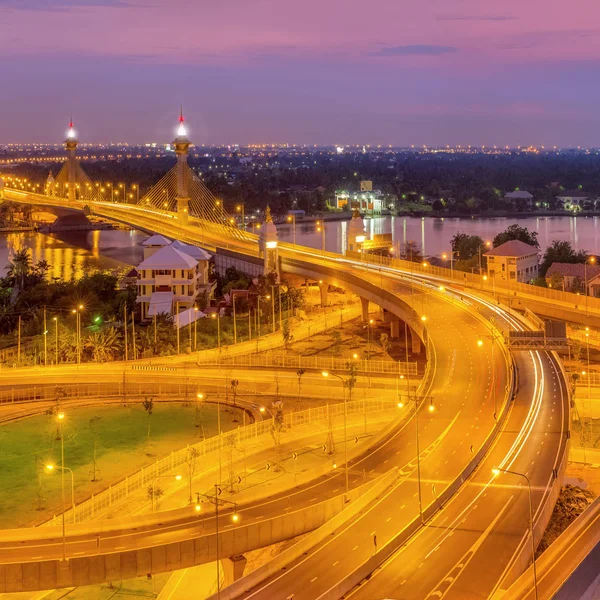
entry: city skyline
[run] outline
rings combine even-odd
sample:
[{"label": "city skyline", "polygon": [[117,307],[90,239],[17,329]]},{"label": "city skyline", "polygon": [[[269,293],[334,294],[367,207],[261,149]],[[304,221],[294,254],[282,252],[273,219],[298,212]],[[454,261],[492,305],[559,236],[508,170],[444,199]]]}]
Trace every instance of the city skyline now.
[{"label": "city skyline", "polygon": [[593,23],[600,9],[583,0],[575,0],[568,13],[560,12],[558,0],[482,6],[472,0],[454,0],[424,5],[376,0],[370,4],[368,15],[359,1],[322,3],[228,2],[203,6],[180,0],[147,4],[144,0],[0,0],[0,11],[8,34],[0,39],[0,50],[6,58],[0,70],[3,82],[11,82],[10,92],[1,95],[2,129],[0,142],[56,142],[63,137],[71,111],[83,142],[171,140],[175,113],[182,102],[190,125],[190,137],[197,145],[239,143],[351,144],[516,146],[521,145],[600,146],[599,123],[594,102],[600,49]]}]

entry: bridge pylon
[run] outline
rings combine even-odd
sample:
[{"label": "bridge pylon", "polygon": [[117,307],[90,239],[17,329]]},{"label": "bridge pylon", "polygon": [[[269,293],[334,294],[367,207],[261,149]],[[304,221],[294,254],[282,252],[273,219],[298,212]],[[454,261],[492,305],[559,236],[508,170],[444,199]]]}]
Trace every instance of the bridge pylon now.
[{"label": "bridge pylon", "polygon": [[265,221],[262,226],[260,232],[260,237],[259,242],[264,261],[264,274],[276,272],[278,279],[280,275],[278,245],[278,237],[277,230],[271,215],[270,207],[268,205],[265,212]]},{"label": "bridge pylon", "polygon": [[179,125],[176,138],[173,143],[177,157],[177,164],[176,168],[177,178],[177,192],[176,199],[177,219],[183,225],[187,225],[189,221],[189,208],[190,198],[188,188],[188,166],[187,162],[191,142],[188,138],[184,122],[183,114],[181,109],[179,120]]},{"label": "bridge pylon", "polygon": [[67,198],[69,202],[73,202],[76,200],[77,168],[76,153],[78,142],[71,118],[67,135],[64,143],[67,153],[67,160],[66,164],[67,168],[67,180],[66,184],[67,188]]}]

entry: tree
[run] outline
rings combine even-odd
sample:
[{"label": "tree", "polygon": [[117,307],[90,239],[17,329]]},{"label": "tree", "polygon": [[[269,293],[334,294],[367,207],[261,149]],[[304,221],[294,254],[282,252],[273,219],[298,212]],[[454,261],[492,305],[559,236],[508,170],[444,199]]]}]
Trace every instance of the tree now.
[{"label": "tree", "polygon": [[539,243],[537,237],[537,232],[531,232],[525,227],[520,226],[517,224],[513,224],[504,231],[496,235],[493,240],[493,247],[497,247],[511,240],[519,240],[525,243],[539,248]]},{"label": "tree", "polygon": [[554,262],[569,263],[585,263],[588,258],[588,254],[584,251],[575,251],[569,242],[555,240],[545,251],[540,268],[540,275],[544,277],[549,268]]},{"label": "tree", "polygon": [[15,253],[9,267],[9,276],[13,277],[19,289],[23,290],[25,286],[25,278],[30,274],[31,268],[31,261],[28,249],[22,249]]},{"label": "tree", "polygon": [[468,260],[476,256],[484,245],[484,241],[480,236],[474,235],[470,235],[458,232],[452,237],[451,244],[452,251],[457,253],[458,260]]},{"label": "tree", "polygon": [[237,419],[236,412],[235,412],[237,407],[236,403],[237,389],[239,385],[239,380],[233,378],[230,382],[231,387],[233,396],[234,421],[235,423]]},{"label": "tree", "polygon": [[275,409],[275,413],[273,417],[273,422],[271,428],[271,435],[275,445],[277,461],[276,462],[276,470],[280,470],[280,464],[279,466],[281,443],[281,436],[284,426],[283,403],[282,401],[278,401],[272,404]]},{"label": "tree", "polygon": [[188,447],[186,455],[186,463],[188,475],[189,493],[188,504],[192,503],[193,496],[192,489],[192,484],[197,464],[197,459],[199,456],[199,452],[197,448],[193,447]]},{"label": "tree", "polygon": [[150,449],[151,443],[150,439],[151,431],[151,417],[153,413],[154,402],[152,397],[146,397],[142,403],[142,407],[143,407],[147,414],[147,454],[150,455]]},{"label": "tree", "polygon": [[148,498],[151,500],[152,511],[154,512],[156,503],[157,500],[164,495],[164,491],[155,483],[148,486],[147,491]]},{"label": "tree", "polygon": [[421,262],[423,257],[419,248],[415,241],[407,241],[402,249],[401,254],[401,258],[413,262]]},{"label": "tree", "polygon": [[380,341],[384,354],[385,355],[388,351],[391,345],[391,343],[389,340],[389,335],[383,332],[380,336]]},{"label": "tree", "polygon": [[282,335],[283,335],[284,347],[286,349],[288,349],[289,345],[293,340],[293,335],[291,334],[291,330],[290,326],[289,321],[290,320],[286,319],[283,324]]},{"label": "tree", "polygon": [[298,378],[298,396],[300,402],[301,400],[301,381],[302,377],[305,373],[305,369],[299,368],[296,373]]}]

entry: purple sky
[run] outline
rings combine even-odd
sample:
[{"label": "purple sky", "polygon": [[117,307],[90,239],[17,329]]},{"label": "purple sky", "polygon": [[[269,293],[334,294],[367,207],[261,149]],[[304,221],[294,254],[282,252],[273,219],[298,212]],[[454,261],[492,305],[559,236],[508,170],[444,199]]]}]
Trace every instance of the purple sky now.
[{"label": "purple sky", "polygon": [[197,144],[254,142],[513,145],[527,144],[600,146],[600,4],[595,0],[259,0],[0,0],[0,142],[62,141],[71,110],[81,141],[169,141],[173,136],[179,106],[182,102],[193,141]]}]

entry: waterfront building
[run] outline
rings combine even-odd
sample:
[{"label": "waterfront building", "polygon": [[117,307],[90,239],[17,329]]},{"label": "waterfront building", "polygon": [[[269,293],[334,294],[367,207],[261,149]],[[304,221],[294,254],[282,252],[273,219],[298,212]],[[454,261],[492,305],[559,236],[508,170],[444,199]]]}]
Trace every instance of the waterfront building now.
[{"label": "waterfront building", "polygon": [[586,203],[593,200],[592,196],[588,193],[579,190],[563,191],[557,198],[563,205],[563,209],[572,212],[579,212],[583,210],[585,202]]},{"label": "waterfront building", "polygon": [[508,192],[504,197],[503,200],[508,203],[512,205],[513,208],[518,210],[527,209],[532,209],[534,202],[534,197],[530,192],[517,190],[517,191]]},{"label": "waterfront building", "polygon": [[381,190],[373,189],[372,181],[360,181],[360,190],[355,192],[350,192],[346,190],[337,190],[335,193],[335,208],[342,210],[352,209],[356,208],[363,214],[380,214],[386,208],[384,195]]},{"label": "waterfront building", "polygon": [[548,286],[572,292],[583,292],[587,279],[588,289],[588,294],[596,297],[600,295],[600,266],[596,264],[572,263],[553,262],[550,266],[545,276],[546,281]]},{"label": "waterfront building", "polygon": [[485,253],[487,260],[487,266],[488,276],[499,282],[507,281],[527,283],[537,278],[538,274],[539,260],[538,255],[539,249],[535,247],[518,240],[511,240]]},{"label": "waterfront building", "polygon": [[178,241],[172,242],[163,236],[153,235],[144,242],[144,259],[136,269],[138,273],[136,302],[140,304],[141,319],[151,318],[161,313],[172,314],[193,309],[197,304],[200,296],[204,296],[204,301],[208,302],[213,295],[216,282],[210,282],[208,264],[211,256],[200,248]]}]

